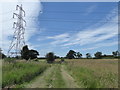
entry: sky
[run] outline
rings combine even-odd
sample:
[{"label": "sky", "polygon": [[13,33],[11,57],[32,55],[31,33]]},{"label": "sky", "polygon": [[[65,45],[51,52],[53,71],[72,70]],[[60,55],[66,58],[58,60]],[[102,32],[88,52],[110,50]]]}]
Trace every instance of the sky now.
[{"label": "sky", "polygon": [[[26,12],[26,16],[24,19],[26,20],[27,24],[25,32],[25,39],[26,43],[29,47],[29,49],[34,49],[38,51],[39,51],[41,57],[46,55],[46,53],[50,52],[54,52],[56,55],[61,56],[65,56],[69,50],[73,50],[77,52],[81,52],[84,57],[86,53],[91,53],[93,56],[95,52],[99,51],[103,53],[104,54],[112,54],[112,51],[116,51],[118,48],[118,6],[117,8],[118,3],[116,2],[40,2],[25,2],[21,4],[23,4],[23,8]],[[11,37],[13,34],[14,30],[12,27],[13,21],[12,16],[13,12],[16,12],[15,9],[16,4],[20,4],[22,2],[12,2],[10,3],[4,3],[2,6],[2,11],[0,14],[0,20],[2,30],[0,30],[2,33],[2,37],[0,37],[0,44],[2,48],[4,53],[6,53],[9,47],[11,41]],[[9,5],[9,8],[6,7]]]}]

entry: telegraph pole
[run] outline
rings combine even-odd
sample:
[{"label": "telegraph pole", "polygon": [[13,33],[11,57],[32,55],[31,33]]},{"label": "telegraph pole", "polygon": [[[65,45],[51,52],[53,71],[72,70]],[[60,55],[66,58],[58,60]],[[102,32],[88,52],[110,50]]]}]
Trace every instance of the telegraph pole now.
[{"label": "telegraph pole", "polygon": [[16,6],[16,11],[17,9],[18,13],[13,13],[13,18],[17,19],[17,21],[13,23],[13,27],[15,31],[14,32],[10,46],[8,52],[8,56],[10,56],[11,58],[11,56],[15,57],[16,56],[20,56],[20,53],[22,48],[25,44],[24,36],[25,32],[26,21],[24,20],[25,14],[25,12],[22,7],[22,3],[19,7],[19,5]]}]

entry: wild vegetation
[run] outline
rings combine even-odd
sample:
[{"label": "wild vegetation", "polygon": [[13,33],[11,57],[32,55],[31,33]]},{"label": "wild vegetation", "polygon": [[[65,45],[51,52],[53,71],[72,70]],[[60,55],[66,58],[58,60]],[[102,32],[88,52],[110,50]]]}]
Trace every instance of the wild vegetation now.
[{"label": "wild vegetation", "polygon": [[[44,88],[117,88],[118,86],[118,60],[116,59],[75,59],[64,59],[64,61],[63,58],[60,60],[61,59],[58,59],[51,64],[47,64],[45,61],[45,59],[41,60],[38,60],[38,62],[32,61],[26,61],[8,62],[4,62],[3,67],[3,76],[2,87],[14,87],[14,85],[18,87],[19,88],[39,88],[37,87]],[[27,85],[23,83],[28,82]],[[61,62],[63,60],[62,64]],[[30,82],[32,83],[29,83]]]},{"label": "wild vegetation", "polygon": [[[120,55],[120,53],[117,51],[111,53],[114,55],[103,55],[102,52],[97,52],[93,55],[96,57],[91,57],[93,56],[89,53],[86,53],[86,58],[81,57],[83,56],[82,53],[78,52],[73,51],[75,50],[70,50],[65,57],[61,57],[57,56],[52,52],[47,53],[45,57],[41,59],[39,59],[36,57],[40,54],[35,50],[29,50],[27,46],[24,46],[21,52],[21,58],[20,56],[18,60],[16,57],[7,57],[9,58],[4,57],[3,60],[0,60],[3,62],[2,69],[3,73],[1,74],[3,75],[2,80],[2,87],[5,88],[11,87],[26,88],[118,88],[118,59]],[[108,59],[103,59],[106,58]]]},{"label": "wild vegetation", "polygon": [[2,67],[3,69],[2,75],[3,73],[2,82],[2,87],[11,87],[13,85],[17,84],[21,84],[21,83],[30,81],[30,80],[39,75],[45,70],[46,70],[46,69],[49,65],[45,63],[33,62],[29,62],[23,61],[19,62],[17,61],[13,63],[4,62]]},{"label": "wild vegetation", "polygon": [[67,69],[70,73],[75,79],[79,85],[80,85],[84,88],[117,88],[118,86],[118,60],[105,60],[107,59],[100,60],[102,59],[96,60],[97,59],[93,60],[91,59],[87,60],[88,59],[84,60],[68,60],[66,65],[67,67]]}]

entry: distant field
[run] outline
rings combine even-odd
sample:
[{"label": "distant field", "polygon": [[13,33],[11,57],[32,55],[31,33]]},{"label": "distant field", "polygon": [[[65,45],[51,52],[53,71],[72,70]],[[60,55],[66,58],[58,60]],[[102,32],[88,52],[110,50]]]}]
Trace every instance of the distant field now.
[{"label": "distant field", "polygon": [[44,60],[40,60],[37,62],[33,61],[29,62],[23,61],[18,61],[15,63],[4,63],[3,68],[3,79],[2,83],[3,87],[7,87],[12,86],[19,88],[117,88],[118,86],[118,60],[116,59],[70,59],[72,60],[65,59],[65,62],[64,62],[60,64],[59,59],[58,59],[52,64],[47,64],[45,60],[43,59]]}]

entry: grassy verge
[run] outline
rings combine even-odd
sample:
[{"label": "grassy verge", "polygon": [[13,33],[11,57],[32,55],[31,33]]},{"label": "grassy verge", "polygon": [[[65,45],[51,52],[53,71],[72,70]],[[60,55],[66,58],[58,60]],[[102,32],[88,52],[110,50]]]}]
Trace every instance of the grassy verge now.
[{"label": "grassy verge", "polygon": [[85,88],[118,88],[118,75],[116,67],[117,67],[117,64],[113,64],[118,62],[115,62],[112,64],[113,61],[109,61],[106,63],[105,61],[101,61],[99,62],[100,61],[95,62],[95,61],[91,63],[90,61],[88,64],[88,61],[69,61],[67,64],[67,69],[71,74],[80,86],[82,83],[82,87]]},{"label": "grassy verge", "polygon": [[38,62],[23,62],[9,63],[6,62],[4,63],[2,69],[3,67],[3,71],[2,75],[3,73],[2,87],[11,87],[12,85],[21,84],[25,82],[29,82],[31,80],[35,77],[42,73],[48,66],[49,65],[44,63]]},{"label": "grassy verge", "polygon": [[48,84],[48,88],[65,88],[66,86],[66,85],[61,74],[61,70],[60,67],[62,67],[58,64],[52,64],[54,65],[54,69],[49,76],[45,78],[45,79]]}]

